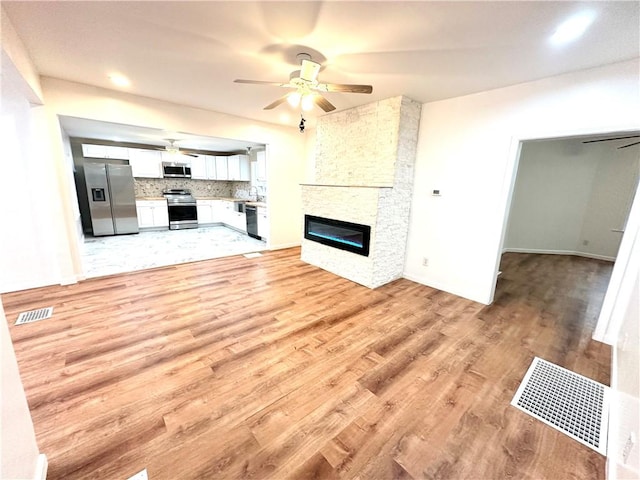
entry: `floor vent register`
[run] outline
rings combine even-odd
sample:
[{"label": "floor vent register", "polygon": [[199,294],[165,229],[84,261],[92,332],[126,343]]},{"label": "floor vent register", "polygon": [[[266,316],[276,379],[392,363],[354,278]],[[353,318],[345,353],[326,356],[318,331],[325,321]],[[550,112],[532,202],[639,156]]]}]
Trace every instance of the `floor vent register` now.
[{"label": "floor vent register", "polygon": [[535,357],[513,399],[510,404],[602,454],[606,455],[607,428],[610,402],[610,388],[604,385],[539,358]]},{"label": "floor vent register", "polygon": [[14,325],[20,325],[30,323],[49,318],[52,316],[53,311],[53,307],[49,307],[20,313]]}]

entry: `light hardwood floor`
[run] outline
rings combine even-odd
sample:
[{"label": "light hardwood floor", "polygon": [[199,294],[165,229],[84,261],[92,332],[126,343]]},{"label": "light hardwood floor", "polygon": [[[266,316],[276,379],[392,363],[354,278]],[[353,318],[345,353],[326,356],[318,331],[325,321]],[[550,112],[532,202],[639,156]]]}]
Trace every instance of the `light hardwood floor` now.
[{"label": "light hardwood floor", "polygon": [[443,478],[604,479],[605,458],[510,406],[511,399],[533,357],[538,356],[608,385],[611,350],[590,338],[611,270],[611,263],[574,257],[505,254],[495,304],[486,306],[403,279],[373,291],[299,261],[299,249],[287,249],[252,259],[237,256],[84,281],[75,285],[43,288],[2,295],[8,320],[13,323],[19,312],[54,305],[54,318],[10,328],[41,451],[49,456],[49,479],[124,479],[147,467],[150,479],[292,478],[391,479]]}]

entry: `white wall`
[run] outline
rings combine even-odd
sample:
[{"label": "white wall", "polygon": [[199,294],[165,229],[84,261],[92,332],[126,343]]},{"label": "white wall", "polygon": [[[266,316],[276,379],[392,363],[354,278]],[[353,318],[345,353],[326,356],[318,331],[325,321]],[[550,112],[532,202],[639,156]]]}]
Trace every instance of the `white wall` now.
[{"label": "white wall", "polygon": [[[608,461],[608,479],[640,479],[640,375],[638,367],[640,360],[640,244],[636,244],[625,274],[627,286],[621,294],[617,306],[622,318],[622,322],[613,351],[612,387],[614,391],[610,420]],[[640,239],[636,232],[636,242],[640,243]],[[632,434],[635,442],[630,441]]]},{"label": "white wall", "polygon": [[574,252],[579,242],[585,214],[585,208],[589,200],[600,156],[592,149],[580,148],[579,142],[575,141],[556,140],[539,142],[525,142],[522,147],[512,200],[507,231],[504,244],[505,250],[552,252]]},{"label": "white wall", "polygon": [[523,142],[504,245],[504,251],[571,254],[581,255],[608,260],[615,260],[622,235],[611,230],[623,228],[638,181],[638,154],[640,147],[618,150],[615,143],[601,143],[583,144],[581,139],[562,139],[556,140]]},{"label": "white wall", "polygon": [[0,369],[0,403],[1,407],[0,424],[0,478],[18,480],[40,478],[38,470],[39,451],[36,442],[35,433],[19,372],[18,367],[5,316],[3,307],[0,300],[0,354],[1,358]]},{"label": "white wall", "polygon": [[622,236],[620,232],[613,232],[612,229],[624,229],[629,212],[638,184],[640,169],[640,145],[623,149],[603,146],[603,154],[600,159],[596,173],[590,199],[586,206],[586,212],[581,234],[581,238],[589,242],[587,246],[579,246],[580,251],[584,254],[616,258]]},{"label": "white wall", "polygon": [[[420,130],[405,272],[406,278],[484,303],[491,303],[502,240],[503,228],[520,140],[640,129],[640,86],[638,82],[639,62],[635,60],[481,93],[423,105]],[[439,197],[429,194],[435,187],[443,193]],[[428,268],[421,265],[425,256],[428,260]]]}]

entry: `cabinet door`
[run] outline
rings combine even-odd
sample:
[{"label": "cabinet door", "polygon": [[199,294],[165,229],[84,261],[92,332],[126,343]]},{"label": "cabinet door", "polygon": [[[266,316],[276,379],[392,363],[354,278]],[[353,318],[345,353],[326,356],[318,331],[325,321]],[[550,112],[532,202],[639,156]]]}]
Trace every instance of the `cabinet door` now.
[{"label": "cabinet door", "polygon": [[198,224],[208,224],[213,223],[212,207],[210,201],[206,201],[197,200],[197,210]]},{"label": "cabinet door", "polygon": [[207,160],[205,155],[199,155],[195,157],[191,157],[191,179],[208,179]]},{"label": "cabinet door", "polygon": [[216,172],[216,157],[214,156],[207,155],[205,156],[206,162],[207,179],[213,180],[217,179]]},{"label": "cabinet door", "polygon": [[156,206],[153,207],[153,227],[169,227],[169,221],[168,210],[166,202],[162,201],[158,201]]},{"label": "cabinet door", "polygon": [[113,146],[90,144],[82,144],[83,156],[87,158],[129,159],[129,149],[126,147]]},{"label": "cabinet door", "polygon": [[227,159],[229,157],[219,156],[215,156],[216,174],[216,180],[229,180],[228,174]]},{"label": "cabinet door", "polygon": [[266,161],[266,151],[258,151],[256,154],[257,158],[256,173],[256,180],[259,182],[266,182],[267,178]]},{"label": "cabinet door", "polygon": [[258,234],[261,238],[266,240],[269,235],[269,226],[266,208],[258,207],[257,212],[257,224]]},{"label": "cabinet door", "polygon": [[146,228],[153,227],[153,206],[141,205],[137,202],[136,205],[136,209],[138,221],[139,228]]},{"label": "cabinet door", "polygon": [[106,152],[107,158],[114,159],[129,159],[129,150],[127,147],[111,146],[106,146]]},{"label": "cabinet door", "polygon": [[239,155],[235,155],[227,157],[228,167],[228,180],[240,180],[240,166]]},{"label": "cabinet door", "polygon": [[107,158],[107,146],[103,145],[86,144],[82,144],[83,157],[88,158]]},{"label": "cabinet door", "polygon": [[248,155],[238,155],[239,163],[239,181],[251,181],[250,168],[250,161]]},{"label": "cabinet door", "polygon": [[130,149],[129,162],[132,169],[132,173],[134,177],[157,178],[162,178],[161,155],[161,151],[138,149],[134,149]]},{"label": "cabinet door", "polygon": [[179,153],[171,153],[164,151],[159,153],[161,153],[162,160],[160,161],[167,162],[185,164],[190,165],[192,157],[188,155],[184,155]]},{"label": "cabinet door", "polygon": [[221,201],[220,204],[221,204],[220,209],[221,222],[230,225],[232,224],[234,215],[234,202],[226,201]]},{"label": "cabinet door", "polygon": [[231,219],[229,225],[241,231],[246,232],[246,214],[239,212],[232,212]]},{"label": "cabinet door", "polygon": [[223,201],[217,200],[211,200],[211,205],[212,223],[223,223],[224,212],[224,208]]}]

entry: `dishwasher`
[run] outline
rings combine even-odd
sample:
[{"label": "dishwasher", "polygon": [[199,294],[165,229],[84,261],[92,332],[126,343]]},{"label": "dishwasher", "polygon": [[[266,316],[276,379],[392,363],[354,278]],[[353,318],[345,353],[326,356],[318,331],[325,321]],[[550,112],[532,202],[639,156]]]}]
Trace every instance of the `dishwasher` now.
[{"label": "dishwasher", "polygon": [[246,220],[247,230],[248,235],[252,237],[258,239],[262,239],[258,234],[258,225],[257,206],[251,205],[245,205]]}]

